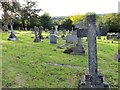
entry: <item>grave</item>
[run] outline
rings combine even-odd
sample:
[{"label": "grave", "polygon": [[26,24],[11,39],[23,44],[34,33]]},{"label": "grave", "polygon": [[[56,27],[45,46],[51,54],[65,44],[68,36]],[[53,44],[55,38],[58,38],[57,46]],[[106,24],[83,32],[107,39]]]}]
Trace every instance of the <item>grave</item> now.
[{"label": "grave", "polygon": [[111,39],[111,34],[109,33],[108,32],[106,37],[108,41],[109,40]]},{"label": "grave", "polygon": [[117,34],[116,33],[112,33],[111,37],[113,40],[117,40]]},{"label": "grave", "polygon": [[97,56],[97,51],[96,36],[96,28],[95,24],[96,20],[96,16],[94,15],[89,15],[88,17],[87,15],[87,19],[88,35],[87,34],[88,42],[88,49],[89,61],[88,59],[89,64],[89,68],[85,75],[82,76],[80,81],[81,81],[79,84],[79,89],[82,90],[87,90],[85,89],[92,90],[98,90],[96,89],[105,90],[109,90],[109,86],[104,76],[101,75],[98,71]]},{"label": "grave", "polygon": [[84,31],[83,26],[83,21],[80,21],[79,24],[78,24],[74,27],[78,29],[77,32],[78,41],[74,49],[73,50],[72,54],[78,55],[85,54],[85,50],[82,42],[82,38],[84,35],[83,29]]},{"label": "grave", "polygon": [[58,32],[58,27],[59,26],[55,25],[55,29],[54,33],[57,34]]},{"label": "grave", "polygon": [[78,29],[77,32],[78,41],[74,49],[73,50],[72,54],[77,55],[85,54],[85,50],[82,42],[83,33],[82,35],[83,31],[83,29]]},{"label": "grave", "polygon": [[57,36],[55,32],[57,32],[53,30],[53,29],[52,27],[52,32],[50,34],[50,44],[57,44]]},{"label": "grave", "polygon": [[11,33],[8,39],[9,40],[11,41],[18,40],[18,39],[15,34],[13,30],[13,25],[11,23],[10,28],[11,26]]},{"label": "grave", "polygon": [[76,43],[78,39],[77,35],[70,35],[66,37],[66,43],[72,43],[70,44],[75,43]]},{"label": "grave", "polygon": [[77,30],[75,30],[71,33],[73,34],[71,35],[66,36],[66,43],[72,43],[70,44],[75,43],[76,43],[78,39],[77,34]]},{"label": "grave", "polygon": [[61,36],[61,37],[64,41],[66,38],[66,29],[63,29],[62,33],[63,32]]},{"label": "grave", "polygon": [[42,35],[42,33],[43,27],[41,26],[40,25],[38,34],[40,39],[44,39]]},{"label": "grave", "polygon": [[34,42],[40,42],[41,40],[41,39],[38,34],[39,28],[36,26],[34,26],[35,37]]}]

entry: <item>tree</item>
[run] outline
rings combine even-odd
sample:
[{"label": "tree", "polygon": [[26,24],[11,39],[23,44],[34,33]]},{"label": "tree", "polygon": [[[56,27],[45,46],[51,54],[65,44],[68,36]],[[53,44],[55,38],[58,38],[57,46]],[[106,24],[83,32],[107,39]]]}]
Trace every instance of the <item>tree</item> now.
[{"label": "tree", "polygon": [[44,29],[52,29],[50,28],[54,25],[53,24],[51,17],[48,13],[44,13],[40,18],[41,25],[42,25]]},{"label": "tree", "polygon": [[[26,2],[26,5],[23,5],[23,7],[21,8],[19,17],[20,17],[22,26],[24,29],[25,30],[25,27],[30,28],[30,27],[34,27],[30,25],[38,25],[39,21],[38,21],[39,19],[38,19],[38,16],[37,13],[39,13],[42,9],[37,9],[35,8],[37,5],[36,2]],[[32,20],[34,20],[32,21]],[[38,20],[37,19],[38,19]]]},{"label": "tree", "polygon": [[106,15],[103,17],[103,23],[108,26],[108,31],[111,32],[120,32],[120,14],[115,13],[111,13]]},{"label": "tree", "polygon": [[39,15],[35,14],[31,16],[30,20],[29,24],[30,22],[30,27],[33,28],[34,26],[38,26],[37,27],[41,26],[40,17]]},{"label": "tree", "polygon": [[85,15],[79,14],[75,14],[77,15],[69,16],[69,17],[72,22],[73,25],[77,24],[80,20],[84,20],[85,19]]},{"label": "tree", "polygon": [[67,17],[63,20],[62,25],[62,27],[67,30],[71,30],[72,28],[72,20],[68,17]]},{"label": "tree", "polygon": [[18,1],[14,0],[14,3],[13,1],[9,2],[11,1],[5,2],[0,2],[1,3],[1,7],[4,13],[2,16],[3,27],[3,31],[9,30],[8,29],[8,25],[10,24],[12,26],[14,24],[13,21],[14,18],[16,13],[19,11],[20,7],[20,5]]}]

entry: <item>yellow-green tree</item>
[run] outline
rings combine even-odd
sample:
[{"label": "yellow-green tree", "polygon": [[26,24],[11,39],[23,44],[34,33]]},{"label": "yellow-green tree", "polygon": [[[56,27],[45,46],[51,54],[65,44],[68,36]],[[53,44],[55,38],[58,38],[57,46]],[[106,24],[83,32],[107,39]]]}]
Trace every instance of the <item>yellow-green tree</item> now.
[{"label": "yellow-green tree", "polygon": [[109,32],[120,32],[120,14],[114,13],[109,13],[111,14],[106,14],[103,18],[103,23],[108,26]]},{"label": "yellow-green tree", "polygon": [[80,20],[84,20],[85,19],[85,15],[81,14],[76,14],[68,17],[71,19],[73,25],[77,24]]}]

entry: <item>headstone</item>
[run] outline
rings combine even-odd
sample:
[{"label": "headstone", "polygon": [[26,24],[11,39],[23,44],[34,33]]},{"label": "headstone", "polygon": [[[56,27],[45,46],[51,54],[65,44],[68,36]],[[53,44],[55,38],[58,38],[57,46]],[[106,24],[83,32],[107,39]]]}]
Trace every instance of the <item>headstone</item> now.
[{"label": "headstone", "polygon": [[111,39],[111,34],[109,33],[108,32],[106,37],[108,41],[109,40]]},{"label": "headstone", "polygon": [[41,40],[37,32],[38,30],[39,32],[39,28],[35,26],[34,25],[35,37],[34,42],[40,42]]},{"label": "headstone", "polygon": [[109,88],[109,86],[106,80],[105,81],[105,77],[104,77],[100,74],[98,72],[97,57],[97,51],[96,36],[96,27],[95,25],[96,19],[95,20],[96,16],[94,15],[89,15],[88,17],[87,15],[88,30],[88,47],[89,63],[89,69],[87,73],[85,74],[87,75],[82,76],[81,80],[80,87],[81,90],[90,89],[96,90],[101,88],[101,90],[108,90]]},{"label": "headstone", "polygon": [[59,26],[55,25],[55,34],[59,33],[58,32],[58,27]]},{"label": "headstone", "polygon": [[78,29],[77,32],[78,41],[75,48],[73,50],[72,54],[78,55],[85,54],[85,50],[82,42],[82,37],[84,36],[83,29],[84,31],[83,26],[83,22],[81,20],[78,25],[77,25],[74,27]]},{"label": "headstone", "polygon": [[55,34],[54,28],[52,26],[52,29],[50,33],[51,34]]},{"label": "headstone", "polygon": [[50,44],[57,44],[57,35],[53,34],[50,34]]},{"label": "headstone", "polygon": [[19,28],[19,32],[21,30],[19,26],[18,30]]},{"label": "headstone", "polygon": [[[78,31],[77,35],[78,39],[78,44],[77,42],[76,46],[73,50],[72,54],[78,55],[85,54],[85,50],[82,42],[82,34],[80,33],[83,33],[79,30],[76,31]],[[81,28],[81,30],[82,30],[82,29]]]},{"label": "headstone", "polygon": [[120,38],[120,33],[116,33],[118,41]]},{"label": "headstone", "polygon": [[40,39],[43,39],[42,33],[43,27],[41,26],[40,25],[38,34]]},{"label": "headstone", "polygon": [[66,43],[76,43],[78,39],[77,35],[70,35],[66,37]]},{"label": "headstone", "polygon": [[112,39],[117,40],[117,34],[113,33],[112,33],[111,37]]},{"label": "headstone", "polygon": [[25,27],[26,32],[27,31],[27,27]]}]

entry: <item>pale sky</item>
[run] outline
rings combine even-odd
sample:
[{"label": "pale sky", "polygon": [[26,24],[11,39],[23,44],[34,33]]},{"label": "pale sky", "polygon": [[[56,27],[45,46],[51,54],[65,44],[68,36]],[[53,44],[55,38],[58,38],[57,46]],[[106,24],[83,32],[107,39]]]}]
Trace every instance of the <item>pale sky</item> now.
[{"label": "pale sky", "polygon": [[65,16],[72,15],[76,13],[81,13],[85,14],[87,12],[95,12],[99,14],[105,13],[109,13],[114,12],[118,13],[118,4],[119,0],[37,0],[38,4],[38,7],[44,10],[43,11],[43,12],[47,12],[52,16]]},{"label": "pale sky", "polygon": [[[86,14],[84,13],[89,12],[96,12],[98,14],[110,13],[114,12],[118,13],[118,3],[120,0],[35,0],[39,3],[36,4],[38,4],[38,8],[42,8],[40,9],[44,10],[39,13],[42,14],[45,12],[47,12],[51,15],[49,16],[67,16],[72,15],[78,13]],[[36,1],[34,0],[27,0],[30,1]],[[24,0],[19,0],[22,1],[26,1]]]}]

